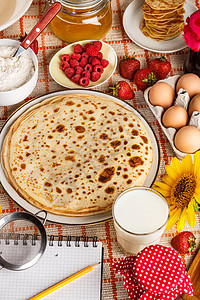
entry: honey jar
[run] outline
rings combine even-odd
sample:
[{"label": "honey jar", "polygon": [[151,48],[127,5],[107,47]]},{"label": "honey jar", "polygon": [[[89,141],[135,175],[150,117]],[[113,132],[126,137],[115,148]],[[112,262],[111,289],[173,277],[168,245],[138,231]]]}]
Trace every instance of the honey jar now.
[{"label": "honey jar", "polygon": [[[62,9],[54,18],[51,22],[51,26],[52,30],[57,37],[66,42],[70,43],[82,40],[98,40],[105,36],[111,26],[112,22],[112,18],[111,1],[109,0],[58,0],[62,5]],[[51,5],[54,1],[51,0]]]}]

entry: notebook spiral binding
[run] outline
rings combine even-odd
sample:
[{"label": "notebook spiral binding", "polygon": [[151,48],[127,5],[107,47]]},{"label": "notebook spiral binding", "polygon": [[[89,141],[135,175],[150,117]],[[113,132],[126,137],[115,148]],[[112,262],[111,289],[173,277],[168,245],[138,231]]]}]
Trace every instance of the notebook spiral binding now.
[{"label": "notebook spiral binding", "polygon": [[[66,235],[68,236],[60,235],[48,235],[48,240],[49,246],[53,246],[56,243],[60,246],[66,245],[67,247],[71,247],[71,242],[74,241],[75,243],[75,247],[80,247],[80,243],[83,242],[84,247],[88,247],[89,246],[89,242],[92,242],[93,247],[97,247],[97,238],[96,236],[92,237],[86,236],[76,236]],[[14,243],[14,245],[18,245],[20,239],[23,241],[23,245],[27,245],[28,240],[30,240],[33,246],[36,245],[36,240],[39,240],[40,235],[33,234],[29,234],[9,233],[1,233],[0,236],[0,245],[3,239],[4,240],[6,245],[10,245],[11,239]]]}]

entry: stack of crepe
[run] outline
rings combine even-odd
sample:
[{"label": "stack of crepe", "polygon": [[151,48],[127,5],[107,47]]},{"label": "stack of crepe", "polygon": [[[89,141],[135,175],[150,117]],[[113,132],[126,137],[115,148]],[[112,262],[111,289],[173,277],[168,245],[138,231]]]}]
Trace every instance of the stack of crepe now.
[{"label": "stack of crepe", "polygon": [[184,23],[184,15],[185,11],[184,7],[185,0],[145,0],[145,1],[142,7],[143,15],[144,17],[141,23],[141,30],[146,36],[158,41],[160,41],[176,37],[183,31]]}]

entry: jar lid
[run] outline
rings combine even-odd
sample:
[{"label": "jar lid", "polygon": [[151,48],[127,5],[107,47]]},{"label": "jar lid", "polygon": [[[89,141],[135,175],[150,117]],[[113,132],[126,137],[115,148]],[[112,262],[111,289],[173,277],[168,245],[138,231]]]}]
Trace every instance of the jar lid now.
[{"label": "jar lid", "polygon": [[103,2],[105,2],[105,0],[59,0],[63,6],[78,8],[90,8],[94,7]]}]

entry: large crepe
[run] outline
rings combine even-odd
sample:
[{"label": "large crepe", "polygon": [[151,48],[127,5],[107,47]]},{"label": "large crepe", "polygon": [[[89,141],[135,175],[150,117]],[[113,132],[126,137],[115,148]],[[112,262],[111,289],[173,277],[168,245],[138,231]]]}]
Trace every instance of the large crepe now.
[{"label": "large crepe", "polygon": [[21,196],[36,207],[58,215],[75,216],[86,216],[101,213],[110,210],[113,202],[117,195],[129,187],[143,185],[152,163],[152,146],[150,137],[145,127],[139,118],[130,110],[105,97],[98,97],[85,94],[71,94],[47,99],[24,112],[12,125],[4,141],[2,153],[2,162],[7,178],[11,184]]}]

